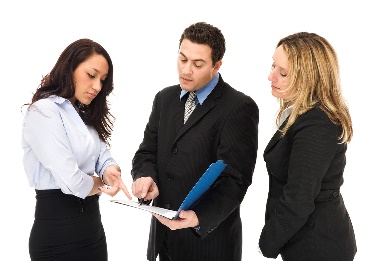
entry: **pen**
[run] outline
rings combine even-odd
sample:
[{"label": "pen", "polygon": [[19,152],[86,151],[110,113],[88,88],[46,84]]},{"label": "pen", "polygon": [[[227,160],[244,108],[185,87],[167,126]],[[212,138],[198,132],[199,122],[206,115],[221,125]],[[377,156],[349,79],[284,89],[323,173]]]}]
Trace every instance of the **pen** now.
[{"label": "pen", "polygon": [[141,199],[138,199],[139,206],[141,206],[144,202],[144,198],[139,198]]}]

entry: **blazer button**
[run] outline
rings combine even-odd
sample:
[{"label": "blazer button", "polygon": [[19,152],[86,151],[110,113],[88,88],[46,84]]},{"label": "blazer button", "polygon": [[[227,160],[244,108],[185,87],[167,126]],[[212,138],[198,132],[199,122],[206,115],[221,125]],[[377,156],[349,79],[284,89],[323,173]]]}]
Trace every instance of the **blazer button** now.
[{"label": "blazer button", "polygon": [[176,147],[173,152],[175,154],[179,153],[178,152],[178,149]]},{"label": "blazer button", "polygon": [[174,176],[169,175],[171,176],[168,176],[168,180],[171,181],[172,181],[173,177]]},{"label": "blazer button", "polygon": [[165,204],[165,208],[168,209],[170,209],[170,204]]},{"label": "blazer button", "polygon": [[336,191],[335,191],[332,193],[333,197],[337,197],[339,193]]}]

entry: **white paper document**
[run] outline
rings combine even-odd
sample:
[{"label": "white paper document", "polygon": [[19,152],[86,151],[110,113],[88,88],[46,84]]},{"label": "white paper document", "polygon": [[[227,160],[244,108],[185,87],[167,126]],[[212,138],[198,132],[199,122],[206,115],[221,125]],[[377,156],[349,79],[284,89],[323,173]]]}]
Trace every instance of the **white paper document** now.
[{"label": "white paper document", "polygon": [[125,205],[136,208],[151,212],[152,213],[154,213],[160,215],[169,219],[173,219],[176,216],[177,212],[177,211],[170,210],[153,206],[152,206],[145,204],[139,205],[139,203],[135,201],[129,200],[109,200],[112,202]]}]

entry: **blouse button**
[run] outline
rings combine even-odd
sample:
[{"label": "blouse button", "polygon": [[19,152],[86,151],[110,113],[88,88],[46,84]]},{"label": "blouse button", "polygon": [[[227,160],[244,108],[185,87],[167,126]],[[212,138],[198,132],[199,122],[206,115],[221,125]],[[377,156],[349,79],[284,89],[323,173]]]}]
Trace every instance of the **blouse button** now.
[{"label": "blouse button", "polygon": [[95,156],[92,156],[91,160],[94,161],[95,160]]}]

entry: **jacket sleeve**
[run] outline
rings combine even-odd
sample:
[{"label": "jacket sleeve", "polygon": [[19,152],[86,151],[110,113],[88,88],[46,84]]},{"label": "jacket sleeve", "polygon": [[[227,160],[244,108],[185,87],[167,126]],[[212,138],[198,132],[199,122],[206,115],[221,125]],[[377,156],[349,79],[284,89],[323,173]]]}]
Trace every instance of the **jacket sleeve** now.
[{"label": "jacket sleeve", "polygon": [[227,119],[220,136],[220,144],[217,151],[217,158],[223,160],[227,166],[207,193],[193,208],[200,222],[200,229],[197,231],[201,238],[205,237],[210,233],[236,209],[241,203],[245,195],[248,188],[252,182],[252,178],[257,156],[258,142],[258,129],[259,113],[257,105],[250,97],[246,97],[232,112]]}]

